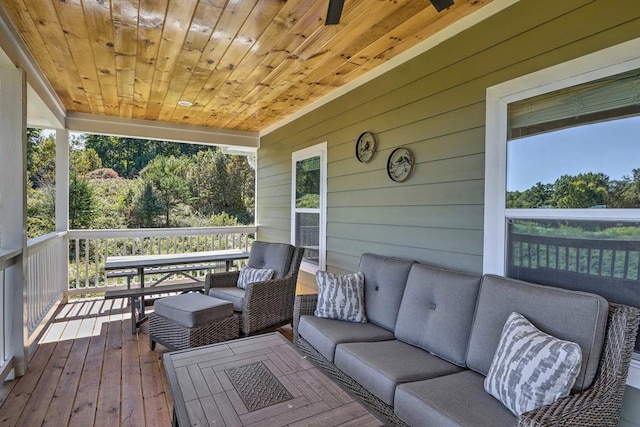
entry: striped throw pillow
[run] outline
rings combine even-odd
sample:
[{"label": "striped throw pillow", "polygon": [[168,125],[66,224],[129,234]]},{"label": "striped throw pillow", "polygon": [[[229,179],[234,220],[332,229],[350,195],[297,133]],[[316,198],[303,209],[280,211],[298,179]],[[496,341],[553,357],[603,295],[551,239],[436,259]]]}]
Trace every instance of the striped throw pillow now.
[{"label": "striped throw pillow", "polygon": [[523,316],[512,312],[504,326],[500,340],[489,371],[484,382],[484,389],[496,398],[517,416],[539,407],[550,404],[558,399],[568,396],[580,370],[582,356],[580,346],[573,342],[558,339],[539,330]]},{"label": "striped throw pillow", "polygon": [[318,300],[316,309],[314,315],[318,317],[343,320],[353,322],[365,323],[367,320],[365,313],[364,300],[364,276],[361,272],[345,275],[337,275],[323,271],[317,271],[316,276],[318,288]]},{"label": "striped throw pillow", "polygon": [[237,287],[242,289],[246,289],[247,285],[251,283],[263,281],[272,279],[274,274],[274,269],[260,269],[254,268],[244,265],[241,269],[239,275],[237,283]]}]

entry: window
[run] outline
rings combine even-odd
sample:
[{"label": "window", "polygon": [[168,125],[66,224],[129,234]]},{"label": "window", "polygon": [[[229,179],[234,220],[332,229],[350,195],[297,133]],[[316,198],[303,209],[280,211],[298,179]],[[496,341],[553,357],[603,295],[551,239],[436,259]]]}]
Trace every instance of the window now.
[{"label": "window", "polygon": [[326,142],[300,151],[293,153],[292,176],[292,214],[291,241],[294,245],[305,248],[303,260],[301,269],[311,273],[326,269],[326,229]]},{"label": "window", "polygon": [[[640,132],[640,54],[639,39],[489,88],[487,94],[484,271],[544,284],[599,293],[610,301],[640,306],[640,141],[637,137]],[[640,352],[640,338],[635,349]]]}]

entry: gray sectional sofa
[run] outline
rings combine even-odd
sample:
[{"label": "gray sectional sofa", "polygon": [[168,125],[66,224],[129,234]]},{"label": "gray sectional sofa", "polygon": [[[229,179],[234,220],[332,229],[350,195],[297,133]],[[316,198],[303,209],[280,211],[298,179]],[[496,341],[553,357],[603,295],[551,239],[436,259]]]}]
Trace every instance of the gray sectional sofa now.
[{"label": "gray sectional sofa", "polygon": [[[294,338],[297,346],[330,373],[381,413],[394,425],[429,426],[576,425],[617,425],[628,368],[640,316],[640,311],[634,308],[610,304],[600,296],[528,283],[492,275],[478,276],[432,267],[407,260],[365,253],[358,268],[365,276],[365,304],[367,324],[315,317],[316,295],[297,296],[294,311]],[[554,403],[516,417],[496,399],[486,392],[483,385],[499,341],[504,323],[511,312],[521,313],[541,330],[558,338],[578,343],[582,351],[582,365],[571,395]]]}]

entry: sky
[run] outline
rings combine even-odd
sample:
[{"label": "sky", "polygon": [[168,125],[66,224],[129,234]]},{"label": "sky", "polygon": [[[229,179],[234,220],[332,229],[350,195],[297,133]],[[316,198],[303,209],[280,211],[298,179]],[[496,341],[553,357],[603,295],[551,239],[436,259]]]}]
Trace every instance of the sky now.
[{"label": "sky", "polygon": [[539,182],[544,184],[552,183],[562,175],[575,175],[588,172],[602,172],[612,179],[620,179],[625,175],[630,176],[633,168],[640,168],[640,116],[586,125],[515,140],[508,143],[507,164],[507,191],[524,191]]}]

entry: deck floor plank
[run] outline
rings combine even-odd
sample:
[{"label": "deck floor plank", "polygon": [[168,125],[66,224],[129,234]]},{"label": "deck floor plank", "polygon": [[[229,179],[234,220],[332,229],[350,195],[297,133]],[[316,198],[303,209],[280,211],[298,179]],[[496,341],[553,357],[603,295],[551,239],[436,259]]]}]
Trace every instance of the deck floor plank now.
[{"label": "deck floor plank", "polygon": [[108,326],[104,359],[96,412],[95,426],[102,426],[109,427],[119,424],[121,413],[122,359],[122,332],[123,326],[122,313],[116,301],[110,313]]},{"label": "deck floor plank", "polygon": [[73,345],[59,382],[55,391],[54,398],[51,403],[45,416],[43,426],[49,426],[54,427],[67,425],[68,423],[80,382],[83,365],[87,354],[90,338],[81,338],[73,341]]},{"label": "deck floor plank", "polygon": [[36,386],[55,348],[55,343],[39,345],[27,369],[27,373],[18,380],[12,380],[15,384],[11,392],[0,408],[0,425],[7,426],[17,425],[18,420],[25,409]]},{"label": "deck floor plank", "polygon": [[30,405],[29,410],[25,410],[17,421],[17,425],[34,426],[42,425],[48,408],[54,397],[56,388],[61,376],[69,356],[72,347],[73,341],[61,341],[55,344],[55,348],[32,394],[29,399],[29,402],[39,402],[39,405]]},{"label": "deck floor plank", "polygon": [[122,339],[123,346],[122,351],[122,395],[121,416],[122,426],[139,426],[144,425],[144,402],[142,389],[141,372],[141,363],[138,345],[138,338],[137,334],[132,334],[127,331],[123,332]]},{"label": "deck floor plank", "polygon": [[76,397],[70,416],[69,426],[75,427],[92,426],[94,423],[103,362],[105,352],[106,336],[107,328],[105,328],[106,323],[96,321],[94,325],[93,334],[90,338],[89,345],[87,353],[82,370],[80,383]]}]

